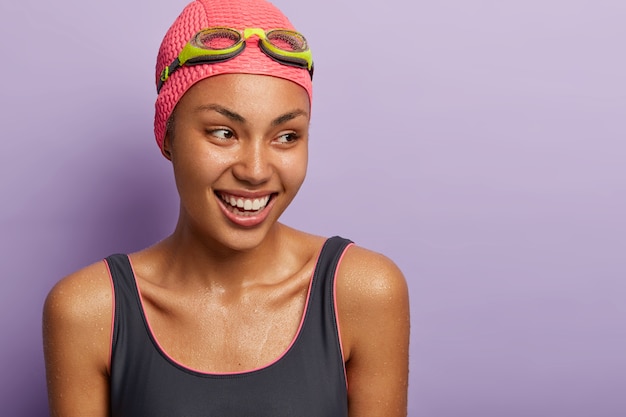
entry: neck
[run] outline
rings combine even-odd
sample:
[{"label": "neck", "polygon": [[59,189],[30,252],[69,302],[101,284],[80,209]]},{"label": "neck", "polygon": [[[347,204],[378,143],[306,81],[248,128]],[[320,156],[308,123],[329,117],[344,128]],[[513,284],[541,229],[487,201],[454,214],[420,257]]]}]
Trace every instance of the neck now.
[{"label": "neck", "polygon": [[178,284],[186,283],[193,286],[199,285],[205,288],[241,288],[256,283],[263,283],[275,277],[278,269],[284,265],[289,252],[285,246],[283,237],[287,232],[288,228],[278,223],[274,224],[259,243],[248,247],[231,247],[210,237],[200,236],[191,228],[179,222],[175,231],[172,235],[161,243],[165,255],[164,260],[165,266],[163,278],[169,280],[176,280]]}]

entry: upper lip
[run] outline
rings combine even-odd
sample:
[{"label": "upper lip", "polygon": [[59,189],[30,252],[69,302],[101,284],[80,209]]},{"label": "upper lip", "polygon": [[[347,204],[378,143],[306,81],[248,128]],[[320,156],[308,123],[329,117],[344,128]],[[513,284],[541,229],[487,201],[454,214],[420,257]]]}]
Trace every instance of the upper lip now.
[{"label": "upper lip", "polygon": [[229,196],[238,197],[246,199],[255,199],[264,197],[269,196],[276,193],[274,191],[264,190],[257,191],[235,190],[217,190],[216,192],[221,195],[225,195]]}]

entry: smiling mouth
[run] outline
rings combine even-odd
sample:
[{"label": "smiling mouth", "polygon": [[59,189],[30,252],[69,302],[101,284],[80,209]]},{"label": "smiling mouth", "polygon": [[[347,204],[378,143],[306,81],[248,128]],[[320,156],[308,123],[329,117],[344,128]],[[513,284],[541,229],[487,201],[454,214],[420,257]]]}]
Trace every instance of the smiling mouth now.
[{"label": "smiling mouth", "polygon": [[266,208],[268,203],[275,194],[270,194],[262,197],[254,198],[247,198],[219,192],[217,194],[224,204],[227,209],[236,215],[245,216],[252,216],[261,212]]}]

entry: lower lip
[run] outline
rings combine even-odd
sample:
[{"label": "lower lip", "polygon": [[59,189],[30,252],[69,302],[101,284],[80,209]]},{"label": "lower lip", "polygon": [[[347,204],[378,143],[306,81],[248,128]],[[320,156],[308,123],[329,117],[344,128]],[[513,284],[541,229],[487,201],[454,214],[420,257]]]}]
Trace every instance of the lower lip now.
[{"label": "lower lip", "polygon": [[274,204],[275,199],[273,196],[266,206],[260,211],[254,214],[240,215],[237,214],[230,209],[231,205],[226,206],[226,204],[220,197],[216,195],[220,207],[225,216],[233,223],[241,227],[251,228],[263,223],[269,214],[271,209]]}]

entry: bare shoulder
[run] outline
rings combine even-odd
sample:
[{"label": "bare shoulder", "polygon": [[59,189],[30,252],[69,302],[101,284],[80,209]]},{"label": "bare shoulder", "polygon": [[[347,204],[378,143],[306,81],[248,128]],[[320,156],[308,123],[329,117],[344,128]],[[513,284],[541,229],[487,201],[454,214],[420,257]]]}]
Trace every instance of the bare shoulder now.
[{"label": "bare shoulder", "polygon": [[376,305],[383,307],[389,303],[408,302],[408,292],[405,277],[396,264],[386,256],[352,244],[345,253],[338,270],[337,289],[338,295],[344,299],[344,305],[354,308],[369,308]]},{"label": "bare shoulder", "polygon": [[363,417],[406,417],[407,409],[408,362],[410,321],[408,291],[406,281],[400,269],[388,258],[380,254],[352,245],[346,252],[339,267],[336,285],[337,312],[349,390],[349,415]]},{"label": "bare shoulder", "polygon": [[107,266],[103,261],[87,267],[64,278],[55,285],[49,293],[44,305],[43,322],[43,339],[50,412],[52,416],[108,416],[108,384],[110,343],[113,302],[113,294]]},{"label": "bare shoulder", "polygon": [[[62,279],[51,289],[44,304],[43,317],[44,347],[47,354],[64,350],[71,343],[75,346],[83,343],[90,346],[89,350],[97,361],[99,356],[105,366],[108,360],[108,342],[110,334],[113,306],[113,294],[108,269],[105,263],[101,261],[80,270]],[[100,356],[105,353],[104,357]]]},{"label": "bare shoulder", "polygon": [[97,262],[62,279],[51,289],[46,299],[44,307],[44,318],[56,318],[78,322],[92,323],[100,318],[100,315],[108,310],[110,313],[112,306],[112,291],[107,265],[103,262]]},{"label": "bare shoulder", "polygon": [[372,334],[379,334],[383,331],[392,331],[403,334],[408,334],[409,326],[409,307],[408,290],[405,277],[395,263],[385,256],[375,252],[353,245],[347,249],[339,266],[336,285],[336,293],[338,313],[338,318],[341,326],[342,342],[347,360],[363,343],[367,343]]}]

